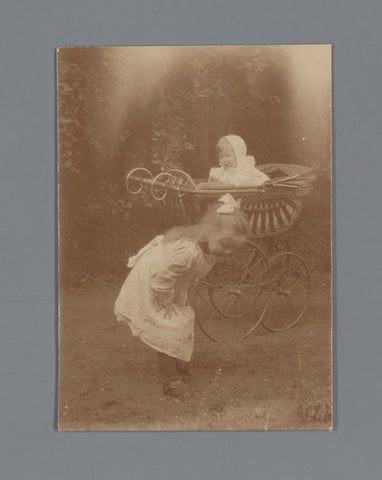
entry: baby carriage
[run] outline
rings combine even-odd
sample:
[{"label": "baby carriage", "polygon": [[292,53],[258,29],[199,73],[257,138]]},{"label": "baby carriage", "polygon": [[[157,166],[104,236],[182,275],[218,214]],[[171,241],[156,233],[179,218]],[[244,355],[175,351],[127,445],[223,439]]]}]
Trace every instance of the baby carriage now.
[{"label": "baby carriage", "polygon": [[169,170],[154,177],[148,169],[134,168],[126,175],[126,188],[132,195],[149,191],[154,199],[159,202],[164,213],[175,225],[193,224],[199,220],[210,204],[226,193],[241,201],[241,208],[248,217],[251,227],[250,237],[245,246],[228,257],[220,259],[205,278],[197,283],[191,297],[200,329],[210,339],[216,342],[228,343],[242,340],[252,333],[260,323],[269,330],[278,332],[286,330],[295,325],[305,312],[310,290],[310,276],[307,264],[300,256],[290,251],[289,244],[281,235],[291,227],[300,214],[304,198],[312,189],[315,178],[310,168],[292,164],[268,164],[257,167],[270,177],[270,181],[260,187],[222,187],[206,188],[182,170]]}]

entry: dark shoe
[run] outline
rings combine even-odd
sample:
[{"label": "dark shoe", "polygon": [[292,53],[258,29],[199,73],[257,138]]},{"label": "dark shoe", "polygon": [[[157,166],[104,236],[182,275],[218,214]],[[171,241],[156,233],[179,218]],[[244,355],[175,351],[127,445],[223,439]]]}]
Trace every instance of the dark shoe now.
[{"label": "dark shoe", "polygon": [[181,360],[177,360],[176,363],[176,368],[178,373],[182,375],[189,376],[193,375],[192,374],[192,371],[190,367],[189,363]]},{"label": "dark shoe", "polygon": [[181,380],[177,379],[178,380],[173,380],[168,382],[164,384],[163,391],[165,395],[173,396],[174,397],[182,400],[186,399],[191,398],[191,390],[189,386]]}]

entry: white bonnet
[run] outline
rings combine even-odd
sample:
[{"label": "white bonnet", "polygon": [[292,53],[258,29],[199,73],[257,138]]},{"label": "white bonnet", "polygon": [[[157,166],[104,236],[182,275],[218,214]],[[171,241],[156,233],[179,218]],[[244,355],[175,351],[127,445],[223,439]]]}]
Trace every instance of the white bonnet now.
[{"label": "white bonnet", "polygon": [[234,151],[239,166],[255,166],[255,160],[253,156],[247,156],[247,149],[246,145],[244,141],[240,136],[234,135],[229,135],[222,138],[228,141],[232,147]]}]

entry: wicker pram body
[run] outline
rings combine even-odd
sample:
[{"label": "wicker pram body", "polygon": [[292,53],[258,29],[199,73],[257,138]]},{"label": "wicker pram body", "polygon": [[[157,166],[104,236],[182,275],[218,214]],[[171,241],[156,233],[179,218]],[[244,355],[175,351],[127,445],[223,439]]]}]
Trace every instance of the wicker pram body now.
[{"label": "wicker pram body", "polygon": [[[170,170],[153,177],[149,171],[144,169],[134,169],[128,176],[127,180],[128,190],[132,193],[140,193],[142,188],[150,188],[153,197],[160,202],[162,208],[166,215],[175,225],[192,224],[198,221],[211,203],[217,200],[225,193],[229,193],[241,201],[241,208],[247,215],[252,226],[251,238],[270,237],[284,233],[291,227],[298,217],[301,211],[304,197],[311,191],[315,178],[310,169],[299,165],[269,164],[258,167],[272,179],[261,187],[242,187],[224,186],[215,189],[199,187],[199,182],[194,180],[186,173],[180,170]],[[137,182],[141,185],[137,189]]]}]

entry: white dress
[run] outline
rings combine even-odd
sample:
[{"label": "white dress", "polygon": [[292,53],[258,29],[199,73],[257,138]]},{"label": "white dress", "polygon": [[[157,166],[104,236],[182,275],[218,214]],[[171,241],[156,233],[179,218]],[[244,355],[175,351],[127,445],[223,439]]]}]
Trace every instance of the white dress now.
[{"label": "white dress", "polygon": [[260,186],[270,179],[269,177],[255,167],[243,168],[232,168],[225,170],[220,167],[210,168],[209,181],[216,181],[221,183],[225,185],[244,186]]},{"label": "white dress", "polygon": [[220,167],[210,168],[209,179],[210,182],[216,181],[225,185],[244,186],[260,186],[270,179],[268,176],[255,167],[255,161],[253,156],[247,156],[239,160],[237,167],[227,169],[227,170]]},{"label": "white dress", "polygon": [[114,310],[118,321],[124,321],[130,326],[132,333],[154,349],[170,356],[189,361],[193,350],[194,340],[194,322],[195,312],[188,303],[187,293],[191,283],[207,275],[215,261],[214,257],[203,252],[197,243],[188,239],[183,239],[172,242],[163,242],[163,236],[157,236],[134,257],[130,258],[128,266],[133,267],[123,285],[116,301]]}]

